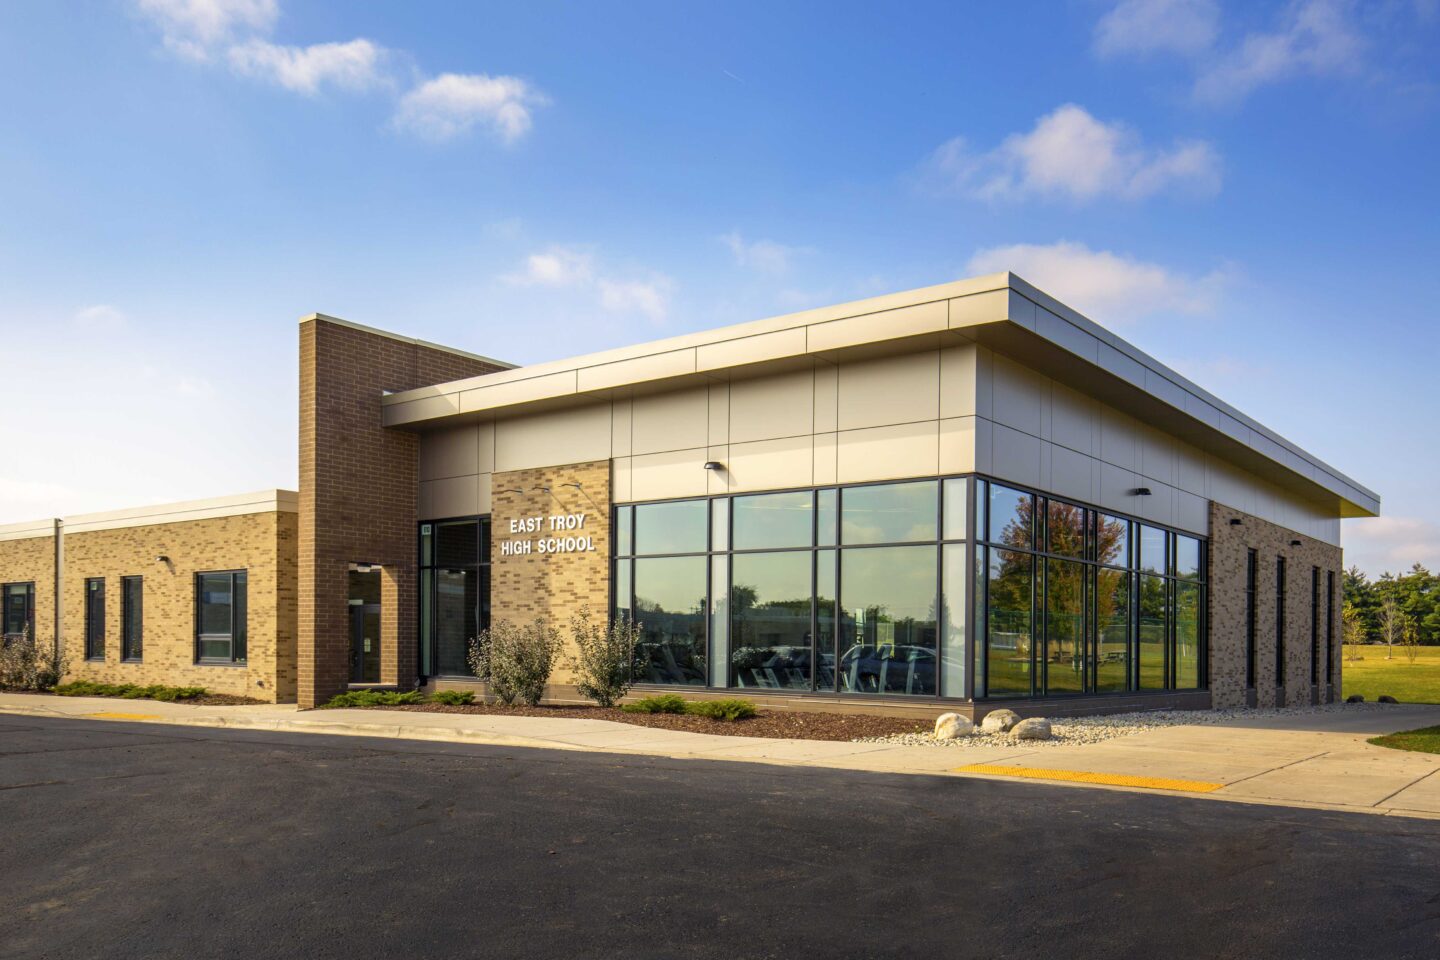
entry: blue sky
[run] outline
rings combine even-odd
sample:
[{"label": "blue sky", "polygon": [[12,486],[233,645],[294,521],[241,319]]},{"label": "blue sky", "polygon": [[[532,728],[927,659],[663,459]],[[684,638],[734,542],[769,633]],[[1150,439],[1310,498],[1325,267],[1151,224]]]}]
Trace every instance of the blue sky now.
[{"label": "blue sky", "polygon": [[1386,518],[1346,523],[1347,557],[1372,573],[1440,560],[1436,441],[1440,224],[1440,0],[1304,0],[1276,4],[1185,0],[1073,0],[1051,4],[673,3],[322,3],[311,0],[11,0],[0,16],[0,349],[6,358],[5,457],[0,460],[0,522],[295,484],[296,318],[315,310],[525,364],[1009,267],[1382,494]]}]

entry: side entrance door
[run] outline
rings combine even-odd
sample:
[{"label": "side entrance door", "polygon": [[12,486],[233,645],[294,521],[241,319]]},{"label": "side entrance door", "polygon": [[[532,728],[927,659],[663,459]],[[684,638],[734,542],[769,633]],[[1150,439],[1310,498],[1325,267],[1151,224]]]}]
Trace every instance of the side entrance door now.
[{"label": "side entrance door", "polygon": [[380,683],[380,604],[355,604],[350,606],[351,626],[351,662],[350,680],[354,683]]}]

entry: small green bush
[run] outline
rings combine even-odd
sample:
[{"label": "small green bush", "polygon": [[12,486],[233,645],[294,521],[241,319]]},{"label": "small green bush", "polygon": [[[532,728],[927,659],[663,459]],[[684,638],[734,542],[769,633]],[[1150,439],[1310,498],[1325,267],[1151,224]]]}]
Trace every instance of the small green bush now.
[{"label": "small green bush", "polygon": [[469,691],[444,690],[433,693],[429,698],[429,702],[434,703],[454,706],[471,705],[474,701],[474,693]]},{"label": "small green bush", "polygon": [[36,643],[29,627],[18,637],[0,638],[0,689],[43,691],[53,690],[68,669],[68,661],[53,645]]},{"label": "small green bush", "polygon": [[605,708],[613,707],[629,690],[636,674],[635,654],[641,635],[641,625],[625,617],[603,622],[594,622],[588,607],[571,617],[570,625],[574,652],[567,660],[574,674],[577,692]]},{"label": "small green bush", "polygon": [[738,698],[693,701],[685,705],[685,712],[689,714],[729,722],[756,717],[758,709],[754,702]]},{"label": "small green bush", "polygon": [[664,694],[643,698],[634,702],[622,705],[621,710],[625,712],[651,714],[658,713],[681,714],[686,712],[686,703],[681,696],[674,694]]},{"label": "small green bush", "polygon": [[423,703],[426,697],[418,691],[408,691],[404,692],[369,690],[357,690],[335,695],[323,706],[331,708],[369,707],[406,705]]},{"label": "small green bush", "polygon": [[498,620],[471,642],[467,659],[474,675],[489,681],[491,690],[504,705],[512,705],[517,699],[529,706],[538,706],[553,669],[561,655],[563,644],[559,630],[542,618],[537,618],[530,623],[518,626],[505,620]]},{"label": "small green bush", "polygon": [[196,699],[208,693],[206,688],[197,686],[175,687],[156,684],[145,686],[128,683],[114,684],[83,680],[79,680],[55,686],[54,692],[63,696],[94,696],[130,699],[151,699],[164,702],[171,702]]}]

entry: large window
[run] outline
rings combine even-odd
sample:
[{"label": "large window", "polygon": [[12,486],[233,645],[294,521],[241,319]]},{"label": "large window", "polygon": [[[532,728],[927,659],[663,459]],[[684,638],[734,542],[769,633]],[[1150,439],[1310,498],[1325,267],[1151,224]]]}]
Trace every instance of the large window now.
[{"label": "large window", "polygon": [[103,660],[105,656],[105,582],[103,578],[87,578],[85,582],[85,659],[90,660]]},{"label": "large window", "polygon": [[1245,602],[1246,684],[1247,689],[1254,689],[1256,684],[1257,656],[1257,592],[1258,560],[1257,551],[1251,548],[1248,552],[1247,563]]},{"label": "large window", "polygon": [[420,526],[420,673],[425,676],[474,676],[468,661],[469,643],[489,626],[490,566],[490,520],[484,516],[424,522]]},{"label": "large window", "polygon": [[1335,592],[1334,577],[1334,571],[1326,571],[1326,628],[1325,641],[1326,645],[1325,660],[1325,675],[1327,684],[1333,684],[1334,648],[1334,596]]},{"label": "large window", "polygon": [[143,656],[143,578],[139,576],[128,576],[121,579],[122,594],[121,598],[122,610],[121,637],[122,659],[128,661],[140,661]]},{"label": "large window", "polygon": [[977,501],[985,506],[976,526],[978,562],[982,571],[976,608],[985,612],[979,633],[985,669],[984,694],[990,697],[1058,696],[1138,690],[1193,690],[1205,686],[1205,545],[1200,539],[994,482],[978,481]]},{"label": "large window", "polygon": [[1281,555],[1276,561],[1275,637],[1275,682],[1277,687],[1285,684],[1286,674],[1286,559]]},{"label": "large window", "polygon": [[247,658],[247,573],[243,571],[200,572],[195,578],[196,614],[196,660],[204,664],[225,664],[244,663]]},{"label": "large window", "polygon": [[16,582],[0,585],[0,632],[6,642],[22,639],[34,639],[34,582]]},{"label": "large window", "polygon": [[642,623],[636,678],[643,683],[904,696],[1027,697],[1196,689],[1205,686],[1205,543],[1198,538],[982,479],[964,477],[624,505],[614,509],[614,612]]},{"label": "large window", "polygon": [[1320,571],[1318,566],[1312,566],[1310,625],[1311,629],[1310,660],[1310,681],[1312,685],[1318,685],[1319,679],[1319,651],[1320,633],[1319,627],[1320,605]]}]

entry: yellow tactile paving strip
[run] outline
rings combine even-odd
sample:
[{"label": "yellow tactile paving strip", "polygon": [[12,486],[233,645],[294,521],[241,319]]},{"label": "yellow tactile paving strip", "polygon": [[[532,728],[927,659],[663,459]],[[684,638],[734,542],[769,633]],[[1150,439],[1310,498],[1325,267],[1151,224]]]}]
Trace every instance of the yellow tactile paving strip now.
[{"label": "yellow tactile paving strip", "polygon": [[144,713],[110,712],[99,712],[86,715],[91,718],[121,720],[144,720],[161,719],[161,715]]},{"label": "yellow tactile paving strip", "polygon": [[988,764],[973,764],[958,768],[953,772],[1096,784],[1201,793],[1213,792],[1223,787],[1223,783],[1156,777],[1114,774]]}]

